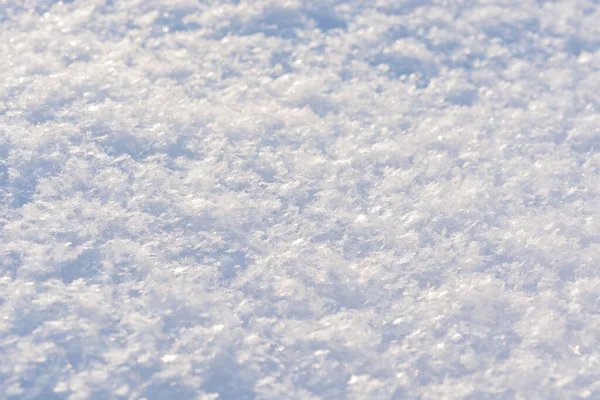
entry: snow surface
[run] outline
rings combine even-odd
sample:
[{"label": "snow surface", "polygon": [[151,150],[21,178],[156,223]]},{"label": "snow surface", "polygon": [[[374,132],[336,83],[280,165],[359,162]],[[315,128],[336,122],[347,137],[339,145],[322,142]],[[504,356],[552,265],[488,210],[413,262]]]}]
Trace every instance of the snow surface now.
[{"label": "snow surface", "polygon": [[590,0],[328,0],[197,1],[193,0],[0,0],[0,393],[1,399],[577,399],[600,399],[600,3]]}]

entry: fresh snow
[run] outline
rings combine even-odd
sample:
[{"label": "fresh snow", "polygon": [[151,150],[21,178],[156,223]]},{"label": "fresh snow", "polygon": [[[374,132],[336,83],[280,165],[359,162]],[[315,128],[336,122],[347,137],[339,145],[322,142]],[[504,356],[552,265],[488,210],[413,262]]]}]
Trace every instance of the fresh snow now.
[{"label": "fresh snow", "polygon": [[202,400],[295,399],[600,399],[600,3],[592,0],[251,0],[0,0],[0,395],[0,399],[198,399]]}]

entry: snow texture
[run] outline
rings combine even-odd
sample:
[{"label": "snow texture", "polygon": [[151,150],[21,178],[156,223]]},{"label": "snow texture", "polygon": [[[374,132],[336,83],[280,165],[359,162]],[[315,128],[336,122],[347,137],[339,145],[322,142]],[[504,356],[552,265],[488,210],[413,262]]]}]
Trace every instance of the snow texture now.
[{"label": "snow texture", "polygon": [[593,0],[229,0],[0,0],[0,399],[235,399],[600,399],[600,4]]}]

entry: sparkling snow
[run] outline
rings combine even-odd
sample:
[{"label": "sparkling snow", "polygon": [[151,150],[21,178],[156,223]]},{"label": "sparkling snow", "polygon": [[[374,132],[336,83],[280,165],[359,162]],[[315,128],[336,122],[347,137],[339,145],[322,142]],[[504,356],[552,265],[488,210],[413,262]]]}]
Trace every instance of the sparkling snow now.
[{"label": "sparkling snow", "polygon": [[600,3],[592,0],[252,0],[0,0],[0,399],[232,399],[600,399]]}]

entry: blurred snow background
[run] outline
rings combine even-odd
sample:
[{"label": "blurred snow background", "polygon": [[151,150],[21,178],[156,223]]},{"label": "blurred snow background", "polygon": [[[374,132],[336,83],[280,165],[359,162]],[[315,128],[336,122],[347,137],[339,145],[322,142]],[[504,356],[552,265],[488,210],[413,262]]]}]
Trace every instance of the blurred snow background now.
[{"label": "blurred snow background", "polygon": [[254,1],[139,0],[0,0],[0,399],[454,399],[600,399],[600,179],[600,4],[593,0],[524,1],[484,0],[258,0]]}]

